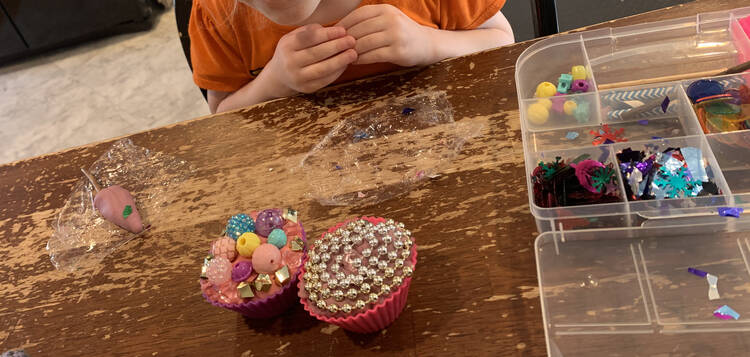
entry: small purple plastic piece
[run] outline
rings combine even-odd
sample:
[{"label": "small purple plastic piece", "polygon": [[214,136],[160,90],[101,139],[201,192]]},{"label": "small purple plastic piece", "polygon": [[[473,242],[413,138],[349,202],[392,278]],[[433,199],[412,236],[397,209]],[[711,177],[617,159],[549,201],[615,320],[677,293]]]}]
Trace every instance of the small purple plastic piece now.
[{"label": "small purple plastic piece", "polygon": [[649,123],[650,122],[646,119],[642,119],[644,120],[639,120],[638,123],[640,125],[648,125]]},{"label": "small purple plastic piece", "polygon": [[718,312],[714,312],[713,315],[718,318],[724,320],[729,320],[733,318],[733,317],[728,315],[724,315]]},{"label": "small purple plastic piece", "polygon": [[241,282],[247,280],[251,275],[253,271],[252,267],[252,263],[249,261],[240,261],[235,264],[232,270],[231,275],[233,282]]},{"label": "small purple plastic piece", "polygon": [[669,97],[667,95],[661,104],[661,108],[664,113],[666,113],[669,105],[670,101]]},{"label": "small purple plastic piece", "polygon": [[589,88],[589,84],[587,80],[582,80],[578,79],[580,80],[574,80],[572,84],[571,89],[573,92],[579,93],[584,92],[588,92]]},{"label": "small purple plastic piece", "polygon": [[688,271],[691,273],[698,276],[702,277],[706,277],[708,274],[707,272],[697,269],[690,267],[689,266]]},{"label": "small purple plastic piece", "polygon": [[727,217],[732,217],[739,218],[740,216],[744,211],[744,209],[740,207],[718,207],[717,209],[720,216]]},{"label": "small purple plastic piece", "polygon": [[272,230],[278,228],[282,228],[284,224],[284,220],[281,214],[281,210],[277,209],[267,209],[260,212],[257,217],[255,224],[256,228],[256,233],[264,237],[268,237],[268,236]]},{"label": "small purple plastic piece", "polygon": [[415,109],[407,107],[404,107],[402,111],[402,115],[410,115],[414,113],[415,111]]}]

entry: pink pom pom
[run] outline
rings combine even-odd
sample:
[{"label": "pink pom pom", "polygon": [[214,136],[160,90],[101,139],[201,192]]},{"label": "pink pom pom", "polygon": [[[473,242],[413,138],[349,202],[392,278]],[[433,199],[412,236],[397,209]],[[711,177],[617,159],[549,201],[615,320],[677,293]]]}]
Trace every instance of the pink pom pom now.
[{"label": "pink pom pom", "polygon": [[584,188],[593,193],[599,193],[599,191],[593,187],[591,183],[592,181],[591,176],[596,168],[600,168],[605,166],[603,164],[594,160],[588,159],[582,161],[577,164],[573,163],[569,165],[575,169],[575,174],[579,181],[579,182]]},{"label": "pink pom pom", "polygon": [[271,244],[265,243],[256,248],[252,257],[253,269],[261,273],[271,274],[281,267],[281,254],[278,248]]},{"label": "pink pom pom", "polygon": [[223,257],[214,257],[208,264],[206,274],[210,283],[218,286],[230,280],[231,280],[231,275],[232,265],[229,260]]},{"label": "pink pom pom", "polygon": [[216,257],[223,257],[230,261],[234,260],[237,254],[237,252],[235,248],[236,244],[235,240],[228,237],[223,237],[218,239],[212,244],[211,253]]}]

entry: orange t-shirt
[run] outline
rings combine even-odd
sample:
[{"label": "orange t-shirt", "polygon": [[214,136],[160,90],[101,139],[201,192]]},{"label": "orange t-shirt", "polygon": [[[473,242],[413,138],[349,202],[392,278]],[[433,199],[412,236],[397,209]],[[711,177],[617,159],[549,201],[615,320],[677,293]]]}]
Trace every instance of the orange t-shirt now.
[{"label": "orange t-shirt", "polygon": [[[276,45],[282,36],[296,28],[273,23],[254,9],[235,0],[194,0],[189,25],[189,31],[194,82],[201,88],[227,92],[236,91],[255,78],[273,56]],[[496,14],[504,6],[505,0],[362,0],[358,7],[374,4],[390,4],[395,6],[417,23],[434,28],[448,30],[467,30],[476,28]],[[350,65],[336,82],[342,82],[390,71],[401,67],[387,63],[377,63],[362,65]]]}]

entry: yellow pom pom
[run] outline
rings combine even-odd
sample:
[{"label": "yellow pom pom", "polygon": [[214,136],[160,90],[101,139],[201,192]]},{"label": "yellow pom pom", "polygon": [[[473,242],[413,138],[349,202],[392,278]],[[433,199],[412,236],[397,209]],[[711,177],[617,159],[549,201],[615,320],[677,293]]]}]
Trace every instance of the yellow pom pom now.
[{"label": "yellow pom pom", "polygon": [[530,122],[537,125],[541,125],[547,122],[549,115],[549,111],[545,105],[539,102],[529,105],[527,111],[529,123]]},{"label": "yellow pom pom", "polygon": [[569,100],[567,101],[565,101],[563,107],[564,112],[568,115],[573,115],[574,112],[577,107],[577,103],[575,101]]},{"label": "yellow pom pom", "polygon": [[551,100],[546,98],[541,99],[537,100],[537,103],[539,103],[545,106],[548,110],[551,109],[552,105],[553,104]]},{"label": "yellow pom pom", "polygon": [[541,82],[537,87],[535,94],[536,97],[543,98],[554,96],[557,92],[557,87],[553,84],[549,82]]},{"label": "yellow pom pom", "polygon": [[254,233],[250,232],[246,232],[241,235],[237,240],[236,244],[236,248],[239,254],[245,257],[251,258],[256,248],[261,245],[261,241],[259,237]]},{"label": "yellow pom pom", "polygon": [[571,75],[573,76],[573,80],[585,80],[587,77],[587,73],[585,67],[580,65],[576,65],[578,66],[573,66],[571,70]]}]

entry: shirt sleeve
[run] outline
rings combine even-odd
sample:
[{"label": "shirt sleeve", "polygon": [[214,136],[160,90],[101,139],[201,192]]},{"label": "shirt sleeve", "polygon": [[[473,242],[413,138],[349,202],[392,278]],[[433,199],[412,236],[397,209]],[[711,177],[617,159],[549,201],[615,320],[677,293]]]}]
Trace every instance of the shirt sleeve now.
[{"label": "shirt sleeve", "polygon": [[440,0],[440,28],[446,30],[469,30],[477,28],[492,17],[499,12],[505,3],[505,0]]},{"label": "shirt sleeve", "polygon": [[193,80],[200,88],[226,92],[234,92],[253,79],[247,70],[237,47],[237,42],[234,36],[229,17],[221,21],[217,21],[210,11],[201,0],[194,0],[189,23],[190,51],[193,68]]}]

